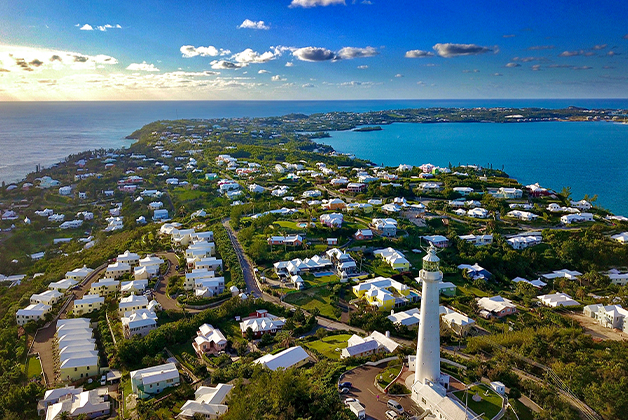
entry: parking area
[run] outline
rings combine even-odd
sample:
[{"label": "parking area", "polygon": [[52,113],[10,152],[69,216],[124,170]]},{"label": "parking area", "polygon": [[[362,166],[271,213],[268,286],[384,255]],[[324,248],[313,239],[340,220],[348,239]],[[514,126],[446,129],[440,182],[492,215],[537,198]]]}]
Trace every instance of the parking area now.
[{"label": "parking area", "polygon": [[578,313],[571,313],[567,315],[577,321],[584,329],[584,333],[591,335],[594,339],[607,340],[624,341],[628,340],[628,334],[625,333],[619,330],[607,328],[602,326],[594,319]]},{"label": "parking area", "polygon": [[386,404],[389,399],[393,399],[399,402],[410,416],[419,415],[422,411],[410,398],[410,396],[398,397],[389,397],[384,393],[377,389],[375,385],[375,378],[384,368],[369,366],[361,366],[346,374],[342,380],[353,383],[349,393],[340,395],[342,400],[350,397],[357,398],[365,408],[367,419],[382,420],[386,420],[385,412],[389,409]]}]

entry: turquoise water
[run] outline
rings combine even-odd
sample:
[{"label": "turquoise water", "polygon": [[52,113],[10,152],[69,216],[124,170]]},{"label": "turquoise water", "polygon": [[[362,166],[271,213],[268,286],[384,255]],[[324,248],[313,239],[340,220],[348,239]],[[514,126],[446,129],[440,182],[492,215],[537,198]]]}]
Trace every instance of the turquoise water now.
[{"label": "turquoise water", "polygon": [[566,186],[571,187],[573,198],[580,199],[585,194],[598,195],[597,204],[616,213],[628,215],[628,125],[604,122],[541,122],[512,124],[472,123],[414,124],[401,123],[384,126],[382,131],[360,132],[331,132],[331,137],[322,140],[340,152],[347,152],[385,166],[396,166],[402,163],[416,165],[430,163],[441,166],[464,164],[474,164],[501,169],[524,184],[539,182],[543,186],[559,191]]},{"label": "turquoise water", "polygon": [[[356,133],[336,133],[330,141],[337,149],[352,152],[359,156],[388,164],[432,162],[441,165],[460,162],[491,163],[496,167],[505,166],[506,171],[524,182],[538,181],[557,190],[570,184],[577,195],[599,193],[600,203],[611,210],[628,214],[626,166],[622,161],[626,155],[626,126],[614,126],[610,124],[590,124],[580,125],[546,123],[502,124],[443,124],[407,126],[400,124],[386,127],[382,132]],[[549,100],[527,99],[493,99],[489,100],[382,100],[338,101],[163,101],[141,102],[0,102],[0,182],[13,182],[21,179],[39,164],[47,166],[62,160],[69,154],[100,148],[118,148],[132,144],[125,137],[142,126],[156,120],[187,118],[221,118],[279,116],[294,112],[307,114],[335,111],[361,112],[408,108],[437,107],[523,107],[564,108],[570,106],[613,109],[628,108],[628,99],[571,99]]]}]

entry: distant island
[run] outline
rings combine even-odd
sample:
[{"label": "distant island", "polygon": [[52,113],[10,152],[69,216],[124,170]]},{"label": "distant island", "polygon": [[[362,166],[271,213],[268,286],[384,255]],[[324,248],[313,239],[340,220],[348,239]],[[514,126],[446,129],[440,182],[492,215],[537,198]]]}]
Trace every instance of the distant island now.
[{"label": "distant island", "polygon": [[353,130],[353,131],[358,132],[362,132],[381,131],[383,127],[379,126],[368,126],[366,127],[360,127]]}]

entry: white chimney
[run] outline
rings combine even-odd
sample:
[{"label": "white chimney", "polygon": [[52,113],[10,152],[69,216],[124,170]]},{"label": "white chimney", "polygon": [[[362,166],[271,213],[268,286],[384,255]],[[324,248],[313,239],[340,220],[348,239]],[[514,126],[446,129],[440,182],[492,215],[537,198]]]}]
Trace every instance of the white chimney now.
[{"label": "white chimney", "polygon": [[386,331],[385,334],[386,337],[389,338],[390,338],[390,331]]}]

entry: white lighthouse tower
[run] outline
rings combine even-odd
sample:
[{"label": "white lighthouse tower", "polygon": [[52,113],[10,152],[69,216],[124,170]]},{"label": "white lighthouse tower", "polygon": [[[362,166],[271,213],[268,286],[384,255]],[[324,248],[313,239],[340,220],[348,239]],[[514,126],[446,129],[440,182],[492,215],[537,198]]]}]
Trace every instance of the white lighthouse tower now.
[{"label": "white lighthouse tower", "polygon": [[432,245],[423,259],[423,268],[419,274],[422,285],[422,292],[419,331],[418,335],[416,360],[415,383],[425,384],[427,381],[437,385],[440,380],[440,328],[439,305],[439,284],[444,276],[440,270],[440,260],[436,254],[436,250]]},{"label": "white lighthouse tower", "polygon": [[[440,325],[439,302],[439,285],[444,277],[440,269],[440,260],[436,254],[436,248],[432,245],[423,259],[423,269],[420,271],[418,281],[422,282],[422,290],[420,320],[415,363],[415,372],[414,381],[411,385],[412,391],[412,399],[423,409],[431,412],[431,418],[446,420],[470,420],[476,417],[473,412],[464,406],[456,399],[451,397],[447,392],[449,384],[449,376],[440,372]],[[407,380],[406,384],[410,385]]]}]

